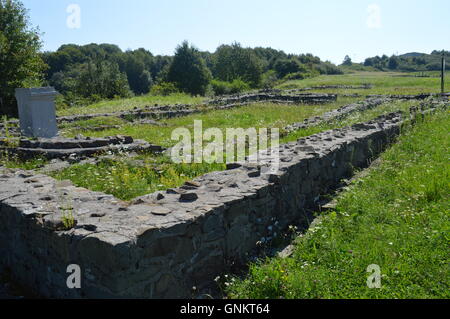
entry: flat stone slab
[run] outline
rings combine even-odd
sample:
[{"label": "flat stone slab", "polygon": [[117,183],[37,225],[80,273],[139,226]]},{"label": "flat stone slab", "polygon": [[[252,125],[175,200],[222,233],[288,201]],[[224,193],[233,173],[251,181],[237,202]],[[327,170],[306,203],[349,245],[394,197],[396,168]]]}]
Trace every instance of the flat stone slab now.
[{"label": "flat stone slab", "polygon": [[21,139],[18,147],[11,147],[4,143],[3,149],[22,158],[26,159],[40,156],[49,159],[65,159],[70,157],[77,158],[90,157],[99,154],[109,152],[115,153],[121,151],[133,152],[146,151],[160,153],[165,150],[163,147],[151,144],[142,140],[135,140],[131,137],[127,136],[114,136],[116,137],[98,138],[78,138],[72,139],[59,137],[51,139],[37,139],[33,140],[25,139]]}]

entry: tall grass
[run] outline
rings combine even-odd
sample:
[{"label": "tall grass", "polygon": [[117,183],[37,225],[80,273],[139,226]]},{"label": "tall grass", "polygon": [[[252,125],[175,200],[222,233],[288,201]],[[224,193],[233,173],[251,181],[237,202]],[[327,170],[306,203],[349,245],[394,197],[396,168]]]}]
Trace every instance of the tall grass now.
[{"label": "tall grass", "polygon": [[186,94],[176,93],[166,96],[152,96],[151,94],[124,99],[106,100],[93,104],[80,107],[73,107],[56,111],[58,116],[60,116],[103,113],[108,113],[131,110],[135,108],[140,108],[148,106],[153,106],[156,104],[162,105],[177,104],[198,104],[203,102],[205,98],[203,97],[194,97]]},{"label": "tall grass", "polygon": [[336,75],[323,75],[314,78],[302,80],[295,80],[286,82],[278,86],[279,89],[292,89],[326,85],[341,85],[356,86],[364,84],[372,84],[375,86],[371,89],[333,89],[319,90],[324,93],[337,92],[344,94],[353,94],[357,93],[362,95],[375,94],[409,94],[432,93],[440,93],[440,79],[435,77],[433,78],[406,77],[407,73],[377,72],[357,72],[352,74]]},{"label": "tall grass", "polygon": [[319,105],[283,105],[268,103],[255,104],[227,110],[215,110],[183,117],[164,120],[160,122],[163,126],[143,125],[127,124],[118,129],[113,129],[102,131],[85,131],[69,130],[63,131],[64,135],[70,137],[75,136],[80,133],[87,136],[100,137],[115,135],[119,134],[131,136],[137,139],[143,139],[151,143],[167,147],[172,146],[178,142],[171,140],[171,135],[173,130],[180,127],[184,127],[193,130],[194,124],[194,120],[201,120],[203,123],[203,129],[212,128],[220,128],[225,132],[225,128],[247,128],[252,127],[259,128],[263,127],[272,128],[283,128],[290,124],[303,120],[312,116],[320,115],[326,112],[357,101],[357,98],[339,98],[337,102]]},{"label": "tall grass", "polygon": [[135,164],[124,159],[120,160],[103,160],[99,163],[95,164],[77,164],[58,172],[50,174],[58,180],[70,180],[77,186],[114,195],[114,196],[123,200],[130,200],[136,197],[152,193],[157,191],[180,186],[187,181],[211,171],[217,171],[225,169],[225,165],[221,164],[173,164],[170,159],[162,156],[158,157],[149,156],[151,157],[144,157],[144,163],[140,166],[136,166]]},{"label": "tall grass", "polygon": [[[336,211],[324,216],[321,223],[296,240],[296,247],[293,256],[287,259],[275,258],[264,260],[251,265],[248,277],[241,279],[237,278],[230,283],[227,289],[228,297],[236,298],[449,298],[450,272],[449,262],[450,226],[449,216],[450,206],[450,169],[448,164],[449,152],[448,128],[450,124],[449,112],[441,112],[419,124],[412,130],[401,136],[399,142],[382,155],[382,165],[373,169],[368,176],[359,180],[339,198]],[[366,283],[368,276],[367,267],[373,263],[381,267],[381,289],[369,289]]]}]

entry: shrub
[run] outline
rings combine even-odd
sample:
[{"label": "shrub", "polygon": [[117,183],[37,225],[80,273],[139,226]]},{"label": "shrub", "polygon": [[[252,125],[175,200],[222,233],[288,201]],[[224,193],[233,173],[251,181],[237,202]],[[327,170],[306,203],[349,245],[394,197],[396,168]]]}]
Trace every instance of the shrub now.
[{"label": "shrub", "polygon": [[17,116],[17,106],[15,98],[15,88],[40,86],[42,78],[42,73],[46,67],[40,55],[39,51],[42,45],[38,31],[32,27],[26,10],[22,3],[17,0],[12,1],[6,0],[0,0],[0,105],[0,114],[11,116]]},{"label": "shrub", "polygon": [[276,71],[272,70],[270,70],[263,74],[261,82],[261,87],[265,89],[269,89],[273,88],[278,84],[279,80]]},{"label": "shrub", "polygon": [[211,74],[199,52],[196,48],[190,45],[186,41],[177,47],[173,60],[168,69],[167,77],[168,81],[175,83],[179,89],[186,93],[193,95],[205,95],[206,91],[211,79]]},{"label": "shrub", "polygon": [[179,89],[178,89],[174,83],[170,82],[162,82],[158,84],[153,86],[150,91],[151,95],[159,96],[166,96],[170,95],[174,93],[180,93]]},{"label": "shrub", "polygon": [[334,75],[344,74],[342,73],[344,72],[335,65],[329,62],[324,62],[319,65],[315,66],[316,70],[321,74]]},{"label": "shrub", "polygon": [[235,43],[231,45],[223,45],[218,48],[214,54],[213,59],[214,63],[213,70],[214,77],[223,81],[232,81],[237,79],[241,79],[250,84],[251,88],[257,88],[260,84],[263,68],[262,60],[258,57],[252,49],[244,48],[238,43]]},{"label": "shrub", "polygon": [[318,76],[319,74],[320,73],[314,70],[311,70],[306,72],[301,72],[291,73],[284,77],[283,79],[286,80],[301,80]]},{"label": "shrub", "polygon": [[274,68],[277,73],[278,77],[282,78],[291,73],[304,72],[306,68],[305,67],[305,66],[300,64],[300,62],[296,59],[280,59],[274,64]]},{"label": "shrub", "polygon": [[232,82],[221,81],[217,80],[213,80],[211,83],[215,95],[220,95],[235,94],[250,90],[250,85],[247,83],[239,79],[237,79]]}]

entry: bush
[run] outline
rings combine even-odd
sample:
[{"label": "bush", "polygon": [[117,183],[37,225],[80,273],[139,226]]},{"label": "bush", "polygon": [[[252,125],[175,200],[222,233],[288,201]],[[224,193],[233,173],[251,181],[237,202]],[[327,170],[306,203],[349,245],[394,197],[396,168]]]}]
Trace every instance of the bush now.
[{"label": "bush", "polygon": [[335,65],[329,62],[324,62],[319,65],[315,66],[316,70],[321,74],[334,75],[338,75],[343,74],[343,71],[340,69]]},{"label": "bush", "polygon": [[58,110],[62,110],[67,109],[73,107],[80,107],[88,105],[102,101],[102,97],[96,94],[94,94],[88,97],[84,97],[76,94],[72,92],[69,92],[65,94],[58,94],[55,100],[56,108]]},{"label": "bush", "polygon": [[214,77],[222,81],[233,81],[237,79],[241,79],[247,83],[253,88],[257,88],[260,84],[261,78],[263,71],[263,62],[255,53],[252,49],[244,48],[238,43],[235,43],[231,45],[223,45],[218,48],[217,49],[213,56],[214,65],[213,68],[213,73]]},{"label": "bush", "polygon": [[282,79],[286,80],[301,80],[315,77],[319,75],[320,74],[316,71],[310,70],[312,71],[305,72],[301,72],[291,73],[287,75]]},{"label": "bush", "polygon": [[199,52],[195,47],[189,45],[187,41],[184,41],[181,45],[177,47],[173,60],[168,69],[167,80],[176,84],[177,87],[184,92],[193,95],[205,95],[207,89],[211,80],[211,74]]},{"label": "bush", "polygon": [[39,52],[42,45],[39,34],[31,25],[26,9],[20,1],[0,0],[0,114],[11,116],[17,116],[17,104],[15,98],[15,88],[19,88],[40,86],[42,78],[43,72],[46,66],[41,57]]},{"label": "bush", "polygon": [[215,95],[220,95],[235,94],[250,90],[250,85],[247,83],[239,79],[237,79],[232,82],[221,81],[217,80],[213,80],[211,83]]},{"label": "bush", "polygon": [[271,89],[275,87],[278,84],[279,80],[279,79],[275,70],[270,70],[268,71],[262,75],[261,86],[262,88],[267,89]]},{"label": "bush", "polygon": [[174,93],[180,93],[179,89],[178,89],[174,83],[170,82],[162,82],[158,84],[153,86],[150,91],[151,95],[160,96],[166,96],[170,95]]}]

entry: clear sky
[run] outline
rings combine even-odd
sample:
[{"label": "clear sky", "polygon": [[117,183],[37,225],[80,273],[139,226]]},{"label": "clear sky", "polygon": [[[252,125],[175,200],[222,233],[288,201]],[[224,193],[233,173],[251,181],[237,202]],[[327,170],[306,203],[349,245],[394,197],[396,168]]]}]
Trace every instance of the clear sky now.
[{"label": "clear sky", "polygon": [[361,62],[367,57],[385,54],[389,55],[416,52],[428,53],[436,49],[450,50],[450,0],[257,0],[21,0],[30,11],[31,22],[43,32],[44,50],[55,50],[62,44],[110,43],[119,45],[123,50],[143,47],[155,54],[173,54],[174,48],[184,40],[188,40],[201,50],[214,51],[218,45],[239,42],[244,46],[269,46],[290,53],[312,53],[325,60],[340,64],[347,53],[355,62]]}]

